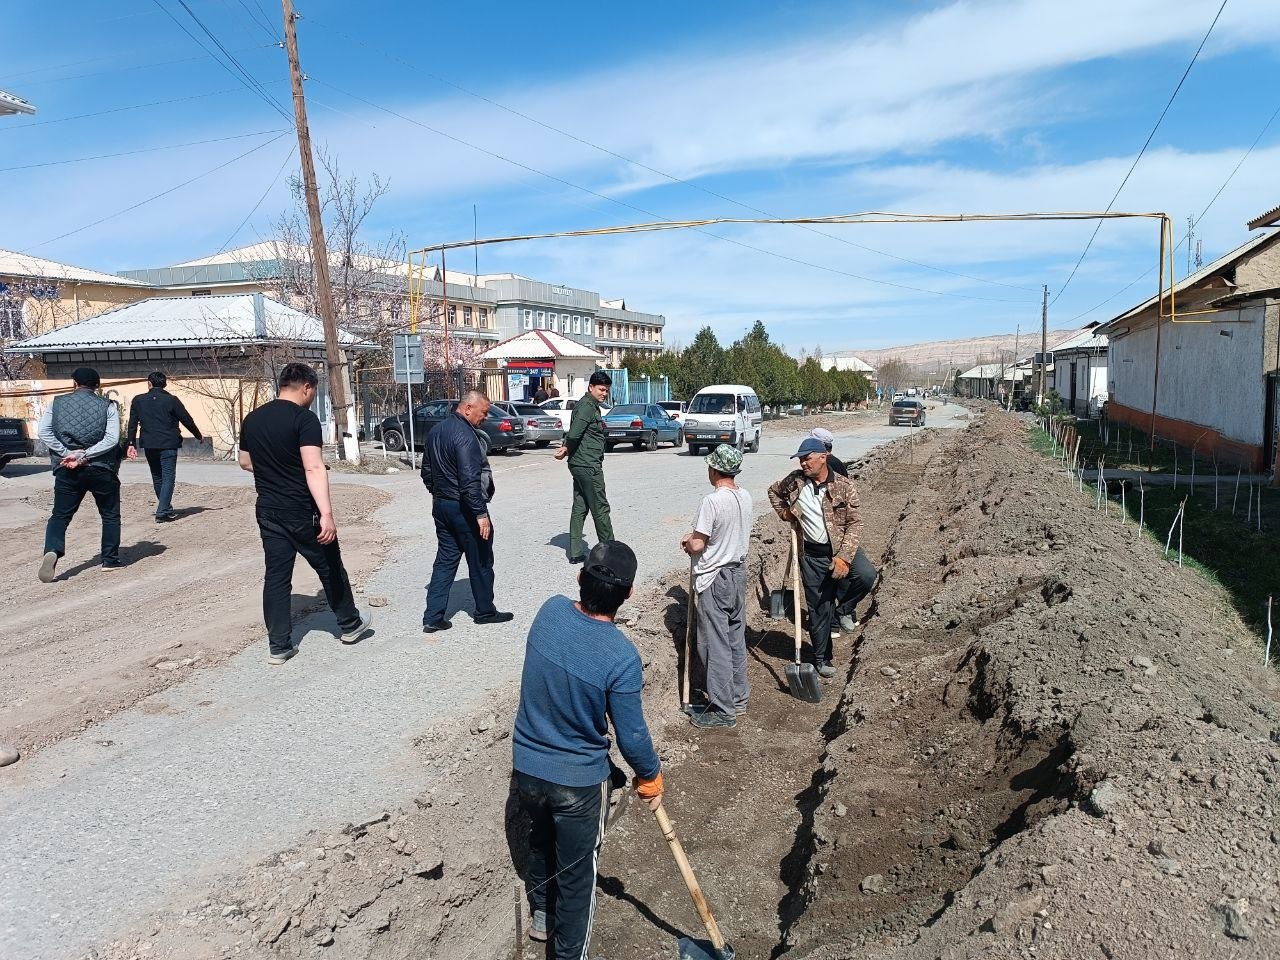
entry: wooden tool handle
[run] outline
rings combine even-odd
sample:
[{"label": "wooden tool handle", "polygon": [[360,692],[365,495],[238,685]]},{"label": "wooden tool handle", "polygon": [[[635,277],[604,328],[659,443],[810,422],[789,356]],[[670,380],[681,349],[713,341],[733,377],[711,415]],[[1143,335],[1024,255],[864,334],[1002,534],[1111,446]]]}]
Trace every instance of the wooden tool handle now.
[{"label": "wooden tool handle", "polygon": [[701,920],[715,949],[720,952],[724,951],[725,941],[707,903],[691,866],[676,835],[672,824],[660,802],[654,813],[660,830],[666,839]]},{"label": "wooden tool handle", "polygon": [[694,575],[694,561],[691,557],[689,572],[687,614],[683,675],[682,680],[681,700],[682,706],[690,702],[690,678],[692,662],[692,640],[693,636],[696,599]]},{"label": "wooden tool handle", "polygon": [[800,571],[799,542],[797,533],[793,525],[791,533],[792,569],[793,593],[793,609],[795,624],[795,662],[798,666],[801,662],[801,637],[802,605],[800,589]]}]

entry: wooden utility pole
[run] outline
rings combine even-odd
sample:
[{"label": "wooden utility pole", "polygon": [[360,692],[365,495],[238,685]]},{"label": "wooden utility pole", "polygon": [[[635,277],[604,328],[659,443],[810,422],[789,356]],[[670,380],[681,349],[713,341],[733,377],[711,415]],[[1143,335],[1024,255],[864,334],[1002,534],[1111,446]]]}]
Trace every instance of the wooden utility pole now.
[{"label": "wooden utility pole", "polygon": [[[353,410],[348,400],[348,374],[346,360],[340,347],[329,270],[329,265],[307,117],[302,73],[300,68],[295,23],[297,17],[291,0],[282,0],[286,46],[288,56],[298,144],[311,237],[311,256],[316,288],[316,301],[324,328],[329,394],[335,422],[335,436],[338,459],[346,459],[344,432],[356,437]],[[352,460],[359,462],[358,441],[354,446]]]},{"label": "wooden utility pole", "polygon": [[1047,318],[1049,289],[1046,283],[1043,287],[1042,309],[1041,352],[1039,368],[1038,399],[1039,404],[1044,404],[1046,390],[1047,360]]}]

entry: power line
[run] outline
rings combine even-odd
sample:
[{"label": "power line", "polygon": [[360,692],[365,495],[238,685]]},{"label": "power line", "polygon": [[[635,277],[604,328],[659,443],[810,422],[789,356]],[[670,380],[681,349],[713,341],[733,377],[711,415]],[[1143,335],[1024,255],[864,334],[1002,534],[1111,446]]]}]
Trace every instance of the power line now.
[{"label": "power line", "polygon": [[129,156],[206,144],[226,142],[250,137],[289,132],[276,129],[210,139],[199,140],[106,154],[5,167],[0,167],[0,172],[6,172],[39,168]]},{"label": "power line", "polygon": [[[27,81],[22,84],[24,89],[41,85],[89,78],[99,76],[150,69],[178,64],[197,62],[209,59],[208,54],[203,55],[150,62],[88,72],[80,74],[61,76],[32,81]],[[251,52],[278,46],[273,43],[240,48],[237,48],[238,52]],[[109,58],[94,58],[99,60]]]},{"label": "power line", "polygon": [[[321,80],[313,75],[309,75],[311,80],[346,96],[453,142],[562,185],[664,222],[672,222],[667,218],[630,203],[603,194],[485,148]],[[692,227],[694,231],[727,243],[788,262],[861,281],[934,296],[998,303],[1023,303],[1026,301],[981,297],[964,294],[933,290],[857,274],[837,268],[812,262],[711,232],[700,227]]]},{"label": "power line", "polygon": [[280,37],[272,27],[269,19],[265,19],[265,13],[258,7],[259,13],[255,13],[244,0],[238,0],[239,4],[245,11],[253,22],[267,33],[276,43],[280,43]]},{"label": "power line", "polygon": [[[518,118],[674,183],[681,184],[712,197],[767,217],[777,217],[774,213],[741,201],[622,154],[467,88],[449,79],[401,59],[382,50],[385,56],[407,68]],[[914,266],[981,283],[991,284],[1029,292],[1031,288],[975,276],[925,263],[852,241],[847,238],[829,234],[812,227],[801,227],[809,232],[858,249]],[[366,42],[318,21],[312,22],[370,50],[378,51]]]},{"label": "power line", "polygon": [[[1207,42],[1229,0],[1223,0],[1210,25],[1140,150],[1106,208],[1109,213],[1146,151]],[[1103,221],[1099,220],[1090,238],[1067,279],[1054,297],[1052,303],[1056,303],[1068,287],[1088,253],[1102,225]]]},{"label": "power line", "polygon": [[222,254],[228,247],[256,212],[275,186],[284,170],[297,149],[296,144],[291,147],[270,183],[249,212],[218,250],[215,256]]},{"label": "power line", "polygon": [[218,48],[237,70],[262,97],[287,118],[288,114],[271,98],[263,86],[226,47],[195,13],[185,0],[178,0],[179,5],[183,8],[200,29]]},{"label": "power line", "polygon": [[286,136],[287,132],[255,146],[241,154],[197,175],[160,192],[96,220],[59,235],[29,246],[21,252],[26,253],[84,231],[139,208],[218,171],[256,152]]},{"label": "power line", "polygon": [[[139,109],[185,102],[241,92],[239,88],[230,88],[206,93],[119,107],[88,113],[19,124],[8,124],[0,127],[0,131],[9,131],[103,116]],[[284,78],[267,83],[280,83],[285,82]]]}]

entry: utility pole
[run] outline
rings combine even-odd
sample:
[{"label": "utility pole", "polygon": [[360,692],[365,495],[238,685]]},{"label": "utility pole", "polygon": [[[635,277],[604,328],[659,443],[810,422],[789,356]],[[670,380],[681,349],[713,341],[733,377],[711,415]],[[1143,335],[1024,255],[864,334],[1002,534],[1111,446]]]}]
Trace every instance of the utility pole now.
[{"label": "utility pole", "polygon": [[358,437],[354,421],[354,410],[348,400],[348,373],[346,360],[340,348],[329,270],[329,263],[320,208],[303,88],[303,75],[300,68],[295,24],[296,18],[292,0],[282,0],[286,46],[288,56],[296,127],[311,237],[311,256],[315,279],[317,304],[324,329],[329,392],[335,423],[335,436],[338,458],[360,463],[358,440],[353,440],[348,450],[344,437]]},{"label": "utility pole", "polygon": [[[1013,356],[1016,375],[1016,367],[1018,362],[1017,357],[1020,345],[1020,322],[1016,328]],[[1011,382],[1006,410],[1011,413],[1014,391],[1014,382]]]},{"label": "utility pole", "polygon": [[1041,345],[1041,354],[1039,367],[1038,402],[1043,405],[1046,391],[1047,353],[1047,324],[1049,289],[1047,284],[1043,286]]}]

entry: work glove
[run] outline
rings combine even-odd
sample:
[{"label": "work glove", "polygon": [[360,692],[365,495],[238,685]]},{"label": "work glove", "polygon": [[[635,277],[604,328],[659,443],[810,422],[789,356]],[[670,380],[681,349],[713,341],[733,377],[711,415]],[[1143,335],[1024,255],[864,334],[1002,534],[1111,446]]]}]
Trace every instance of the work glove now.
[{"label": "work glove", "polygon": [[647,800],[659,797],[664,793],[664,785],[661,770],[652,778],[635,777],[635,785],[636,793],[642,798]]},{"label": "work glove", "polygon": [[848,563],[839,557],[834,557],[832,564],[832,577],[835,579],[843,579],[849,574],[850,568]]}]

